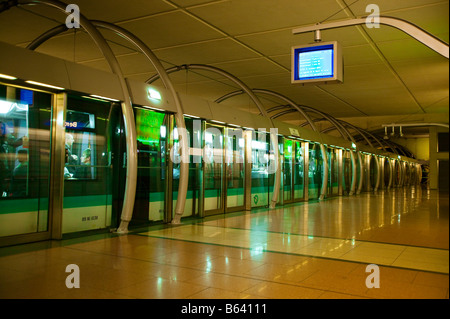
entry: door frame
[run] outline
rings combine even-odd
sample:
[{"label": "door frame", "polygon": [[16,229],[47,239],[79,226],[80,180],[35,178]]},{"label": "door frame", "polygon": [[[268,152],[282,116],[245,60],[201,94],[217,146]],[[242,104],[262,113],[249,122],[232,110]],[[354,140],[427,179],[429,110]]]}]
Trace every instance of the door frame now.
[{"label": "door frame", "polygon": [[[283,143],[283,147],[284,149],[284,143],[287,139],[293,142],[292,157],[292,162],[291,183],[291,187],[290,191],[291,195],[289,200],[284,200],[284,177],[283,180],[283,204],[287,204],[308,201],[308,185],[309,181],[308,178],[309,156],[309,148],[308,142],[299,139],[289,138],[284,138]],[[297,148],[297,142],[300,144],[298,144],[303,151],[303,198],[295,198],[294,178],[295,164],[295,160]],[[285,168],[285,154],[283,149],[283,172]]]},{"label": "door frame", "polygon": [[[225,189],[226,185],[225,180],[224,160],[225,144],[224,134],[225,130],[225,126],[220,124],[212,123],[203,120],[202,125],[202,144],[201,142],[202,151],[204,152],[206,144],[206,134],[207,126],[211,126],[221,130],[222,142],[222,163],[220,173],[221,171],[221,181],[220,183],[221,187],[220,200],[219,198],[220,207],[215,209],[206,210],[205,207],[206,194],[205,189],[205,163],[204,158],[205,154],[203,152],[202,161],[203,161],[202,165],[203,169],[201,173],[202,173],[202,182],[201,186],[203,195],[201,199],[202,203],[203,213],[202,215],[205,217],[213,215],[221,214],[225,212]],[[213,156],[214,159],[214,153]]]},{"label": "door frame", "polygon": [[[228,165],[226,162],[228,146],[228,139],[226,138],[229,129],[234,129],[233,127],[229,127],[225,124],[203,121],[202,126],[202,131],[203,133],[201,146],[204,151],[206,141],[204,135],[208,125],[220,129],[222,136],[222,147],[221,188],[220,208],[209,210],[204,210],[206,197],[205,194],[205,176],[204,178],[205,171],[204,160],[202,164],[201,177],[201,195],[202,208],[200,216],[205,217],[214,215],[223,214],[245,210],[246,208],[247,196],[244,195],[244,201],[243,205],[239,206],[228,207],[227,203],[228,179],[226,172]],[[244,168],[244,174],[243,179],[244,185],[244,194],[246,189],[247,181],[246,174],[248,167],[246,157],[246,140],[244,130],[242,137],[245,141],[243,162]]]},{"label": "door frame", "polygon": [[0,247],[4,247],[14,245],[54,239],[62,239],[62,211],[63,181],[65,150],[64,146],[55,142],[64,132],[65,112],[67,101],[67,93],[56,93],[37,89],[30,87],[20,86],[7,83],[1,83],[7,86],[51,94],[50,136],[49,173],[49,189],[47,213],[47,230],[43,231],[24,234],[20,234],[2,237],[0,239]]},{"label": "door frame", "polygon": [[[224,159],[223,172],[224,172],[223,185],[224,209],[224,213],[227,213],[239,211],[243,211],[245,208],[245,201],[246,199],[244,194],[244,201],[242,205],[238,206],[228,207],[227,202],[228,194],[227,196],[228,190],[228,180],[226,172],[229,164],[224,160],[228,157],[227,151],[228,153],[228,139],[224,137],[228,135],[228,131],[235,128],[226,126],[224,128],[223,158]],[[245,143],[244,144],[244,155],[242,164],[244,169],[244,176],[242,177],[244,186],[243,185],[244,191],[247,186],[245,176],[246,168],[245,147]],[[242,130],[242,138],[245,141],[244,133]],[[239,140],[237,143],[239,144]],[[234,152],[234,148],[232,151]]]}]

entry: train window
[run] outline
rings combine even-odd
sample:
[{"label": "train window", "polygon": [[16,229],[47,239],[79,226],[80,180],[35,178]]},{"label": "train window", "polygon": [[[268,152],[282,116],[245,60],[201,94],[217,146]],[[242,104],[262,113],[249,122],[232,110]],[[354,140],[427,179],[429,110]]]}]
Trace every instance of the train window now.
[{"label": "train window", "polygon": [[439,132],[438,135],[438,152],[449,152],[449,133],[447,132]]},{"label": "train window", "polygon": [[50,133],[51,95],[43,92],[39,92],[0,84],[0,237],[46,231],[48,227],[48,206],[50,159]]},{"label": "train window", "polygon": [[323,159],[320,144],[314,143],[309,143],[309,169],[308,173],[309,179],[309,199],[317,199],[320,195],[322,183],[323,169]]},{"label": "train window", "polygon": [[67,112],[65,125],[66,129],[65,140],[66,158],[64,172],[64,178],[77,180],[82,179],[95,179],[96,177],[97,154],[96,149],[95,120],[95,115],[90,113],[68,110]]},{"label": "train window", "polygon": [[28,149],[28,105],[20,102],[0,100],[0,156],[1,192],[2,197],[25,197],[28,193],[28,168],[29,164]]}]

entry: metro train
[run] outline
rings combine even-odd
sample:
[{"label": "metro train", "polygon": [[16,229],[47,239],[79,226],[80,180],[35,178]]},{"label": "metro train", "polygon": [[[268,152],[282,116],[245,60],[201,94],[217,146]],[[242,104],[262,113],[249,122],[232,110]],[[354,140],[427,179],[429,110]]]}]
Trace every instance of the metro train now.
[{"label": "metro train", "polygon": [[[114,230],[119,226],[125,190],[127,146],[125,136],[126,129],[120,104],[124,98],[116,75],[0,42],[0,188],[0,246],[40,240],[55,239]],[[270,206],[273,197],[276,173],[271,167],[278,153],[281,181],[275,208],[292,203],[317,200],[322,197],[347,196],[359,193],[416,185],[421,181],[421,165],[414,159],[314,131],[236,109],[232,111],[217,103],[178,93],[184,108],[184,118],[189,140],[189,181],[183,218],[197,218]],[[179,140],[175,114],[177,110],[172,97],[165,88],[127,79],[127,84],[130,89],[136,128],[138,168],[133,213],[130,227],[156,223],[169,223],[173,219],[180,182]],[[274,125],[277,130],[275,145],[269,136]],[[321,193],[325,182],[327,191]]]}]

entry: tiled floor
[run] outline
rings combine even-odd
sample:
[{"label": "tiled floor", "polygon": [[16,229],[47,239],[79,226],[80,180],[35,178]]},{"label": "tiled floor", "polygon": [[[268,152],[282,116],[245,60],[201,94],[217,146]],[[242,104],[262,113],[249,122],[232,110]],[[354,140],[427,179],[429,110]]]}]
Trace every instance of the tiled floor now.
[{"label": "tiled floor", "polygon": [[[440,195],[434,191],[407,189],[330,199],[322,202],[297,203],[272,210],[264,209],[211,217],[174,226],[157,226],[139,230],[123,236],[101,235],[57,242],[38,243],[0,249],[0,298],[112,298],[191,299],[279,299],[416,298],[449,299],[449,239],[448,194]],[[69,264],[77,264],[80,271],[80,288],[67,289],[66,280],[70,274],[64,271]],[[369,264],[378,264],[380,288],[368,288],[365,283],[370,273],[365,270]]]}]

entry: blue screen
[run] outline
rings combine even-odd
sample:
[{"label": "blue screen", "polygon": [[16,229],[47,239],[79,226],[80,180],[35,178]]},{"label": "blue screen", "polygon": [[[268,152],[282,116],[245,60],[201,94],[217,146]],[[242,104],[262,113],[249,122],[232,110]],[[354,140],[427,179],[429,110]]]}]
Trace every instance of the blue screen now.
[{"label": "blue screen", "polygon": [[20,89],[20,102],[23,104],[32,105],[33,103],[33,91],[24,89]]},{"label": "blue screen", "polygon": [[326,45],[322,46],[310,47],[296,49],[294,53],[295,55],[295,80],[304,80],[315,79],[330,78],[334,76],[334,54],[333,45]]}]

